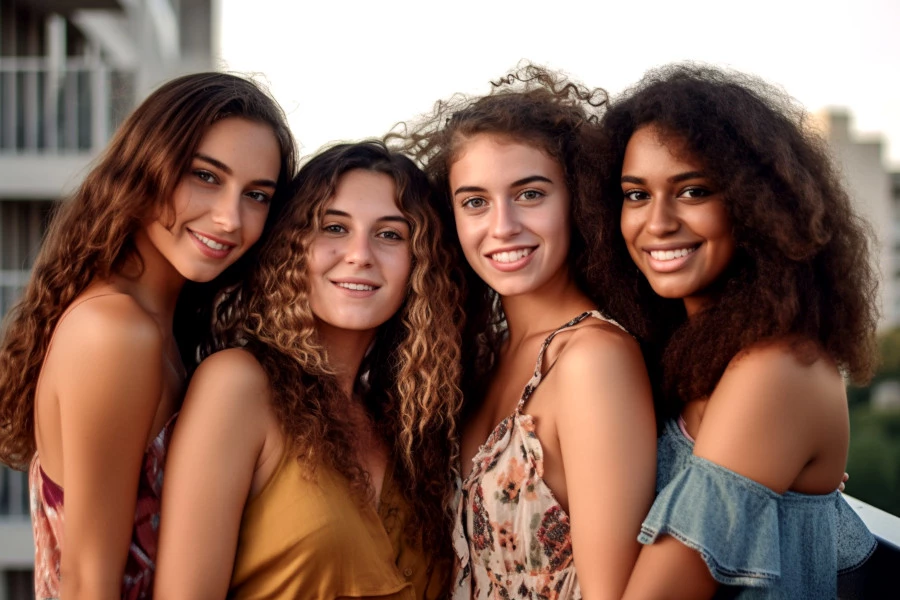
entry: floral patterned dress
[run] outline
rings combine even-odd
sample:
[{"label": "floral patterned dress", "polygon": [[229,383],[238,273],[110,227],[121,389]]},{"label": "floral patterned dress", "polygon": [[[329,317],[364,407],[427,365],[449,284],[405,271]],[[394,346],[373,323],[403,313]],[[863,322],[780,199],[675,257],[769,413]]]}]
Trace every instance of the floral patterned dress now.
[{"label": "floral patterned dress", "polygon": [[536,435],[533,417],[523,412],[526,403],[542,380],[542,362],[546,349],[557,334],[589,317],[594,317],[621,327],[597,311],[589,311],[582,314],[551,333],[541,346],[533,376],[525,387],[514,413],[500,422],[473,458],[472,470],[460,486],[454,535],[454,545],[458,562],[453,591],[454,600],[508,599],[513,598],[559,600],[581,599],[573,558],[569,518],[543,479],[543,450]]},{"label": "floral patterned dress", "polygon": [[[149,600],[152,596],[157,548],[163,473],[165,458],[175,419],[174,415],[148,447],[145,453],[139,482],[134,524],[123,580],[121,599],[126,600]],[[29,475],[32,521],[35,544],[35,596],[37,600],[54,600],[59,598],[60,580],[60,563],[64,537],[63,489],[46,475],[40,465],[39,457],[36,453],[31,464]]]}]

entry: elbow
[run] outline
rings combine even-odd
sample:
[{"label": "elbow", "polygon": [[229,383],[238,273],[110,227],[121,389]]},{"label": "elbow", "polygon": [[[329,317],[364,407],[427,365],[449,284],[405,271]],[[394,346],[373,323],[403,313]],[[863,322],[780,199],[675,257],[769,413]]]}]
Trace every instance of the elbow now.
[{"label": "elbow", "polygon": [[68,565],[62,564],[60,570],[60,598],[67,600],[101,600],[106,599],[113,600],[121,597],[122,575],[100,572],[86,568],[82,565]]}]

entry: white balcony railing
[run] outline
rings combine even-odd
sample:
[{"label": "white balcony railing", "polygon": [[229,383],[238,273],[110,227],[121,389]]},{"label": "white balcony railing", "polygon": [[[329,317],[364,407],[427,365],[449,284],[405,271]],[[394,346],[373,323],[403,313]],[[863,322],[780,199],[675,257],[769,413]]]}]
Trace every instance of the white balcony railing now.
[{"label": "white balcony railing", "polygon": [[132,74],[109,67],[97,56],[71,57],[61,61],[48,57],[0,57],[0,155],[48,155],[95,154],[105,146],[123,108],[131,107],[134,99]]}]

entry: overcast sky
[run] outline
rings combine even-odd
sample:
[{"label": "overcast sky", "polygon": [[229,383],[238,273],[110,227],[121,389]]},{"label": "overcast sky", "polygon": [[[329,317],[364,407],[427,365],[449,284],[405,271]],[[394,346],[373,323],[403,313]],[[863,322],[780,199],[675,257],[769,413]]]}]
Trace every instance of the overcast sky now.
[{"label": "overcast sky", "polygon": [[423,0],[340,1],[220,0],[220,68],[260,74],[287,113],[304,155],[331,141],[381,135],[396,122],[427,112],[435,101],[456,92],[487,93],[489,83],[525,59],[559,69],[592,87],[602,87],[615,94],[639,79],[647,68],[679,60],[701,61],[751,72],[781,86],[811,111],[843,106],[851,111],[854,129],[865,137],[884,136],[885,162],[900,170],[900,0],[779,0],[727,1],[690,0],[659,2],[644,0],[458,0],[438,2]]}]

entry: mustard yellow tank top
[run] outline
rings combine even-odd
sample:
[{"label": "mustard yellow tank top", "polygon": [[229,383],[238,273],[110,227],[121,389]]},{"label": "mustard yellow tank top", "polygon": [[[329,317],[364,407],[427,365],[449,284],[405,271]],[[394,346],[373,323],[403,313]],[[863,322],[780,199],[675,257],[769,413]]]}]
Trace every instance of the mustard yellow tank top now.
[{"label": "mustard yellow tank top", "polygon": [[241,599],[299,599],[376,598],[388,600],[434,599],[446,596],[449,582],[449,563],[438,564],[406,541],[403,531],[409,517],[410,508],[394,485],[392,463],[387,468],[378,510],[369,504],[362,505],[352,493],[347,479],[330,468],[318,467],[314,479],[305,477],[296,458],[285,452],[278,467],[263,489],[245,508],[239,533],[237,551],[228,598]]}]

